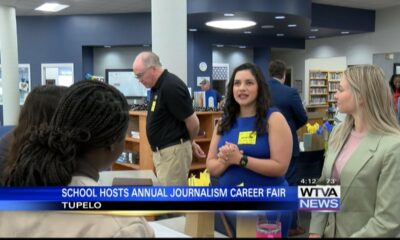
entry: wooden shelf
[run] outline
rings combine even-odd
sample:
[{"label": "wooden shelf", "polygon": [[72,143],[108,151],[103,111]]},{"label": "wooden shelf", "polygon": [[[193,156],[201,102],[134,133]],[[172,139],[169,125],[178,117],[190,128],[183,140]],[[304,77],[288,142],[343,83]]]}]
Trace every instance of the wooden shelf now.
[{"label": "wooden shelf", "polygon": [[114,162],[112,166],[112,170],[139,170],[140,168],[141,167],[137,164],[127,163]]},{"label": "wooden shelf", "polygon": [[[141,169],[139,170],[147,169],[155,171],[152,159],[152,152],[147,138],[146,129],[146,121],[147,111],[130,111],[129,114],[130,117],[127,135],[125,139],[125,150],[127,151],[139,153],[139,160],[138,164],[120,163],[115,163],[113,166],[113,170],[134,170]],[[200,130],[205,132],[204,136],[195,139],[196,143],[198,143],[206,154],[208,153],[209,146],[214,128],[215,122],[222,116],[222,112],[196,112],[197,117],[199,118],[200,126]],[[205,158],[198,159],[193,156],[193,162],[191,167],[191,171],[196,171],[205,169]],[[140,139],[130,137],[131,131],[139,132]]]},{"label": "wooden shelf", "polygon": [[147,112],[145,111],[130,111],[129,114],[131,116],[147,116]]},{"label": "wooden shelf", "polygon": [[305,107],[308,108],[321,108],[328,107],[328,105],[324,104],[323,105],[319,104],[311,104]]},{"label": "wooden shelf", "polygon": [[194,170],[204,170],[206,168],[206,164],[204,163],[195,162],[193,163],[192,164],[190,169],[193,171]]},{"label": "wooden shelf", "polygon": [[[336,102],[332,99],[334,94],[337,91],[333,89],[335,89],[340,81],[341,75],[344,73],[341,71],[333,70],[322,70],[310,70],[309,75],[309,105],[306,107],[308,112],[316,111],[319,112],[326,112],[327,108]],[[325,89],[326,93],[322,94],[312,92],[318,89],[319,90]],[[323,85],[312,85],[314,84],[325,84]],[[321,76],[320,78],[316,78],[316,76]],[[314,103],[318,101],[320,103]]]},{"label": "wooden shelf", "polygon": [[140,143],[140,139],[136,138],[128,137],[126,137],[125,141],[130,142]]},{"label": "wooden shelf", "polygon": [[210,142],[211,140],[211,138],[195,138],[195,142],[197,143],[204,142]]}]

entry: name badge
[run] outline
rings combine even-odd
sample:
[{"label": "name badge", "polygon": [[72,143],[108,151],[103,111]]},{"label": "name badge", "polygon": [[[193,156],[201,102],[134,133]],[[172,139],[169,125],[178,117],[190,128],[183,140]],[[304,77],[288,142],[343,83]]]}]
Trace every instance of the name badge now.
[{"label": "name badge", "polygon": [[152,104],[151,108],[151,112],[154,112],[156,104],[156,101],[153,101]]},{"label": "name badge", "polygon": [[238,140],[238,144],[248,144],[255,145],[256,143],[256,139],[257,135],[256,132],[252,131],[243,131],[245,132],[240,132],[239,135]]}]

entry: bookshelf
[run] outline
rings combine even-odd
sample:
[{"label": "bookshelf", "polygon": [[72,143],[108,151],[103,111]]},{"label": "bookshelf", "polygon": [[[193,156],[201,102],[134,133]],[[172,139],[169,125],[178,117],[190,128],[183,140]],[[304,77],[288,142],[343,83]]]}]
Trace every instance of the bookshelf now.
[{"label": "bookshelf", "polygon": [[324,121],[325,120],[333,121],[336,106],[336,102],[334,99],[334,95],[339,85],[340,81],[343,71],[321,70],[310,70],[309,75],[309,104],[306,108],[308,112],[322,112],[326,113],[326,117],[324,117]]},{"label": "bookshelf", "polygon": [[[125,154],[131,154],[135,157],[128,157],[129,160],[125,162],[115,162],[112,167],[113,170],[142,170],[146,169],[155,171],[152,159],[152,152],[146,134],[146,121],[147,111],[130,111],[130,117],[128,129],[125,141]],[[195,140],[207,155],[209,146],[216,121],[222,116],[222,112],[196,112],[197,117],[199,118],[200,126],[199,136]],[[191,172],[201,171],[206,168],[205,162],[205,158],[200,159],[193,156],[191,168]],[[132,136],[132,130],[134,133]]]}]

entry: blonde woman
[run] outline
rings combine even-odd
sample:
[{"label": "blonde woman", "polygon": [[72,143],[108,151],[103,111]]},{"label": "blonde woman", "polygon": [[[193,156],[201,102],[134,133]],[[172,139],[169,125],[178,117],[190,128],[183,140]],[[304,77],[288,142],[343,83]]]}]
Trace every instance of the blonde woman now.
[{"label": "blonde woman", "polygon": [[400,231],[400,130],[393,108],[393,103],[389,87],[384,80],[383,72],[379,67],[372,65],[362,65],[349,68],[345,71],[335,96],[340,112],[347,114],[346,119],[333,130],[329,142],[329,148],[327,152],[319,184],[331,183],[336,181],[341,187],[341,211],[336,213],[313,213],[310,225],[310,237],[395,237]]}]

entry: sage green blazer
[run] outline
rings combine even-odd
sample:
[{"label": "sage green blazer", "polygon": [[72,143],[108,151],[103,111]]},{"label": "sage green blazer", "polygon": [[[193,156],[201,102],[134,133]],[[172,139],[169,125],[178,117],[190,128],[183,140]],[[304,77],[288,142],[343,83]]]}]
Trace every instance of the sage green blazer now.
[{"label": "sage green blazer", "polygon": [[[344,167],[340,175],[341,195],[341,208],[340,212],[332,213],[312,213],[312,217],[310,225],[310,233],[317,233],[325,237],[396,237],[400,232],[400,136],[384,136],[369,133],[361,142],[359,146],[353,153]],[[332,169],[339,152],[328,149],[326,155],[321,177],[318,182],[321,184],[326,183],[326,179],[331,177]]]}]

